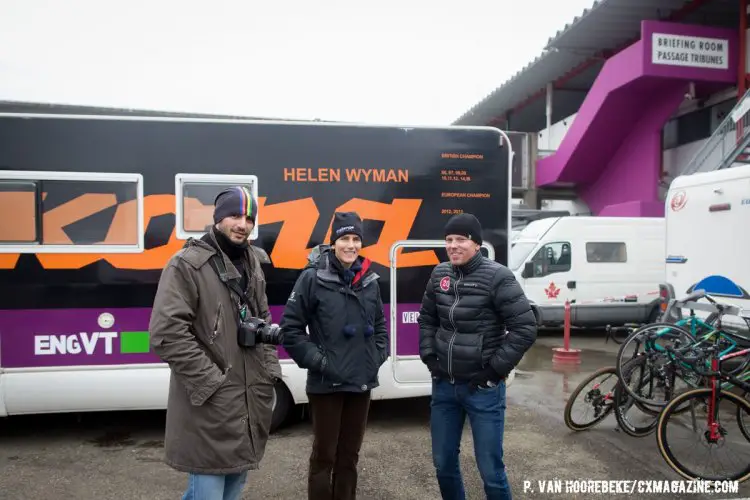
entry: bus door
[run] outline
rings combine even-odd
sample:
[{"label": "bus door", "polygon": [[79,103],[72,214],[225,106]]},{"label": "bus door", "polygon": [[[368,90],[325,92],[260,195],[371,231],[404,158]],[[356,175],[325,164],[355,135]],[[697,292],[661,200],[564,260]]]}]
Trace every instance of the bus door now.
[{"label": "bus door", "polygon": [[[390,350],[394,380],[396,384],[430,383],[430,373],[421,361],[419,355],[419,325],[417,321],[426,284],[435,265],[448,260],[444,240],[405,240],[394,243],[390,251],[390,295],[389,314]],[[424,265],[409,267],[399,267],[398,258],[402,259],[411,252],[421,251],[432,250],[435,256],[434,265]],[[481,252],[487,257],[494,260],[495,252],[491,244],[484,241]]]}]

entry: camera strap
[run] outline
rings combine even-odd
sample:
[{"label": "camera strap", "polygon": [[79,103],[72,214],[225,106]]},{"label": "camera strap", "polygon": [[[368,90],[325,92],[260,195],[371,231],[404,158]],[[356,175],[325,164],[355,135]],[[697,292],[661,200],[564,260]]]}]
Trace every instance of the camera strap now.
[{"label": "camera strap", "polygon": [[229,279],[227,275],[228,274],[222,258],[217,252],[208,260],[211,266],[217,274],[219,278],[227,287],[238,295],[240,303],[239,304],[240,317],[243,321],[245,319],[247,310],[250,306],[245,299],[245,294],[240,287],[237,279]]}]

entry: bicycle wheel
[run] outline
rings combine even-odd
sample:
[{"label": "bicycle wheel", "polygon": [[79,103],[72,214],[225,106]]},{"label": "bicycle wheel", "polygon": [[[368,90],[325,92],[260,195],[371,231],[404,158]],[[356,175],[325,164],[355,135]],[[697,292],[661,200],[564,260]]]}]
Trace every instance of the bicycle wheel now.
[{"label": "bicycle wheel", "polygon": [[[635,438],[645,437],[651,434],[655,431],[658,420],[659,408],[655,407],[653,408],[647,406],[631,397],[624,389],[622,384],[618,381],[614,393],[614,399],[615,403],[614,410],[615,417],[619,427],[627,434]],[[643,370],[645,366],[645,358],[634,358],[625,365],[624,371],[626,378],[632,378],[632,372],[639,370]]]},{"label": "bicycle wheel", "polygon": [[[673,360],[666,350],[667,347],[678,348],[696,344],[695,340],[686,329],[668,323],[653,323],[637,330],[623,343],[618,351],[616,365],[618,378],[628,396],[649,407],[663,407],[674,395],[677,386],[696,387],[701,379],[688,368]],[[642,358],[645,365],[644,370],[638,372],[638,378],[626,378],[624,367],[630,360]]]},{"label": "bicycle wheel", "polygon": [[[735,394],[725,391],[718,391],[714,402],[711,388],[700,388],[688,391],[676,397],[665,406],[659,417],[656,436],[659,450],[663,458],[672,469],[685,479],[692,480],[698,479],[719,481],[730,480],[742,482],[750,478],[750,441],[742,430],[741,415],[747,422],[750,415],[750,402]],[[711,458],[726,454],[728,461],[737,464],[737,470],[729,473],[726,466],[716,467],[722,473],[715,473],[705,459],[699,459],[692,463],[685,457],[678,455],[676,443],[681,443],[691,441],[686,445],[687,451],[699,453],[706,449]],[[710,439],[709,421],[707,413],[711,403],[718,407],[716,423],[721,436],[717,439]],[[739,413],[732,411],[722,411],[721,406],[724,402],[736,405]],[[691,411],[678,414],[673,411],[684,403]],[[684,440],[678,435],[692,430],[695,438]],[[738,425],[737,432],[733,430],[732,425]],[[730,445],[737,449],[726,451]],[[695,443],[696,438],[701,442]]]},{"label": "bicycle wheel", "polygon": [[[738,421],[740,425],[740,429],[743,434],[748,441],[750,441],[750,414],[745,413],[738,407],[736,416]],[[742,397],[750,404],[750,392],[744,392]]]},{"label": "bicycle wheel", "polygon": [[[567,427],[574,431],[580,431],[588,429],[596,425],[609,415],[613,408],[613,389],[607,390],[608,383],[614,386],[617,382],[617,375],[614,367],[606,367],[598,370],[582,381],[575,389],[567,401],[564,412],[564,420]],[[590,420],[579,420],[573,416],[573,407],[578,399],[593,412]],[[585,389],[595,381],[592,388],[588,390]]]},{"label": "bicycle wheel", "polygon": [[605,343],[611,339],[615,344],[620,345],[629,338],[633,331],[638,328],[638,325],[626,325],[618,327],[607,327],[607,334],[606,338]]}]

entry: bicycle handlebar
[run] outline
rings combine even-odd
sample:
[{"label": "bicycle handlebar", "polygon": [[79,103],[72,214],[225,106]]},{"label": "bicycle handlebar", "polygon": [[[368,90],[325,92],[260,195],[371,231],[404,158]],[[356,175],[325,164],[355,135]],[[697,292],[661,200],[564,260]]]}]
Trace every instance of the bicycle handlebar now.
[{"label": "bicycle handlebar", "polygon": [[700,353],[696,359],[689,359],[680,352],[691,348],[694,346],[687,346],[682,349],[676,349],[669,346],[665,346],[665,350],[679,360],[689,365],[694,372],[700,375],[711,377],[711,376],[724,375],[720,370],[717,372],[710,369],[707,371],[697,367],[698,362],[704,362],[712,353],[717,351],[719,349],[714,346],[709,346],[699,351]]},{"label": "bicycle handlebar", "polygon": [[[681,361],[689,365],[692,370],[699,375],[710,377],[716,376],[728,379],[740,385],[750,392],[750,385],[746,385],[742,381],[738,381],[735,377],[736,374],[744,371],[750,364],[750,358],[746,359],[742,365],[737,369],[729,371],[722,370],[722,364],[725,359],[725,357],[718,358],[719,370],[715,371],[711,368],[705,370],[697,366],[699,362],[703,362],[710,358],[712,354],[722,350],[719,346],[711,345],[700,350],[698,355],[693,359],[689,359],[681,353],[692,348],[694,346],[686,346],[680,349],[676,349],[669,346],[665,346],[665,350]],[[736,357],[743,354],[747,354],[750,349],[746,349],[735,354],[726,356],[726,359]]]}]

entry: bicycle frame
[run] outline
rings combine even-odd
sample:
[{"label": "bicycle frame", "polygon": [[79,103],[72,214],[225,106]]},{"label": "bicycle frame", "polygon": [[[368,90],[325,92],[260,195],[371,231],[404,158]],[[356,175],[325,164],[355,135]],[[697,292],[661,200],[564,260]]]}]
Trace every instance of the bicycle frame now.
[{"label": "bicycle frame", "polygon": [[[715,350],[711,352],[710,361],[710,371],[704,371],[697,368],[697,362],[690,362],[675,349],[667,348],[671,355],[680,360],[688,364],[693,371],[699,375],[707,377],[711,392],[711,398],[708,403],[708,423],[709,432],[708,441],[717,442],[721,437],[718,420],[718,395],[725,390],[720,382],[725,382],[729,385],[738,387],[746,392],[750,392],[750,383],[744,381],[733,375],[726,373],[721,370],[721,363],[726,360],[748,354],[750,354],[750,348],[745,349],[726,355],[716,355]],[[750,365],[750,357],[744,363],[746,369],[742,371],[747,372],[747,366]]]},{"label": "bicycle frame", "polygon": [[[721,326],[721,317],[726,314],[732,314],[741,315],[740,310],[735,306],[721,304],[702,291],[698,291],[681,300],[672,300],[662,317],[669,319],[679,315],[680,319],[675,321],[674,325],[687,331],[696,341],[696,345],[713,340],[715,345],[717,336],[730,345],[718,354],[721,357],[729,354],[737,348],[738,342],[734,339],[740,339],[750,342],[748,338],[738,334],[725,332]],[[646,348],[662,353],[666,350],[655,343],[652,340],[666,334],[669,329],[665,328],[650,339],[646,339]],[[709,311],[709,316],[703,321],[695,315],[695,310]],[[684,308],[690,308],[690,315],[683,319],[680,311]],[[695,301],[704,298],[711,304],[702,304]],[[705,334],[700,334],[700,330],[708,330]],[[750,320],[745,318],[746,323],[750,326]],[[686,369],[690,367],[680,362]],[[689,328],[684,327],[689,324]]]},{"label": "bicycle frame", "polygon": [[[715,312],[704,322],[695,317],[694,313],[691,309],[691,316],[675,323],[675,327],[682,327],[687,332],[683,325],[690,323],[692,333],[705,326],[712,330],[696,338],[691,336],[696,340],[684,349],[700,349],[702,345],[710,342],[715,348],[722,340],[730,346],[719,351],[719,358],[728,359],[738,354],[734,352],[738,344],[733,338],[745,339],[743,336],[725,332],[721,328],[721,312]],[[636,352],[638,352],[641,342],[645,346],[643,356],[650,352],[654,354],[665,354],[671,363],[683,369],[696,373],[696,371],[690,362],[676,357],[670,353],[671,349],[663,347],[655,343],[656,339],[669,335],[670,328],[664,328],[642,340],[638,338],[634,339]],[[729,390],[736,385],[734,381],[742,383],[750,379],[750,371],[746,365],[727,381],[721,381],[720,390]],[[706,380],[694,380],[686,376],[679,376],[688,386],[695,388],[708,385]],[[673,372],[668,382],[674,385],[674,377],[677,373]],[[710,366],[710,361],[706,360],[706,368]],[[748,351],[739,351],[743,353]]]}]

